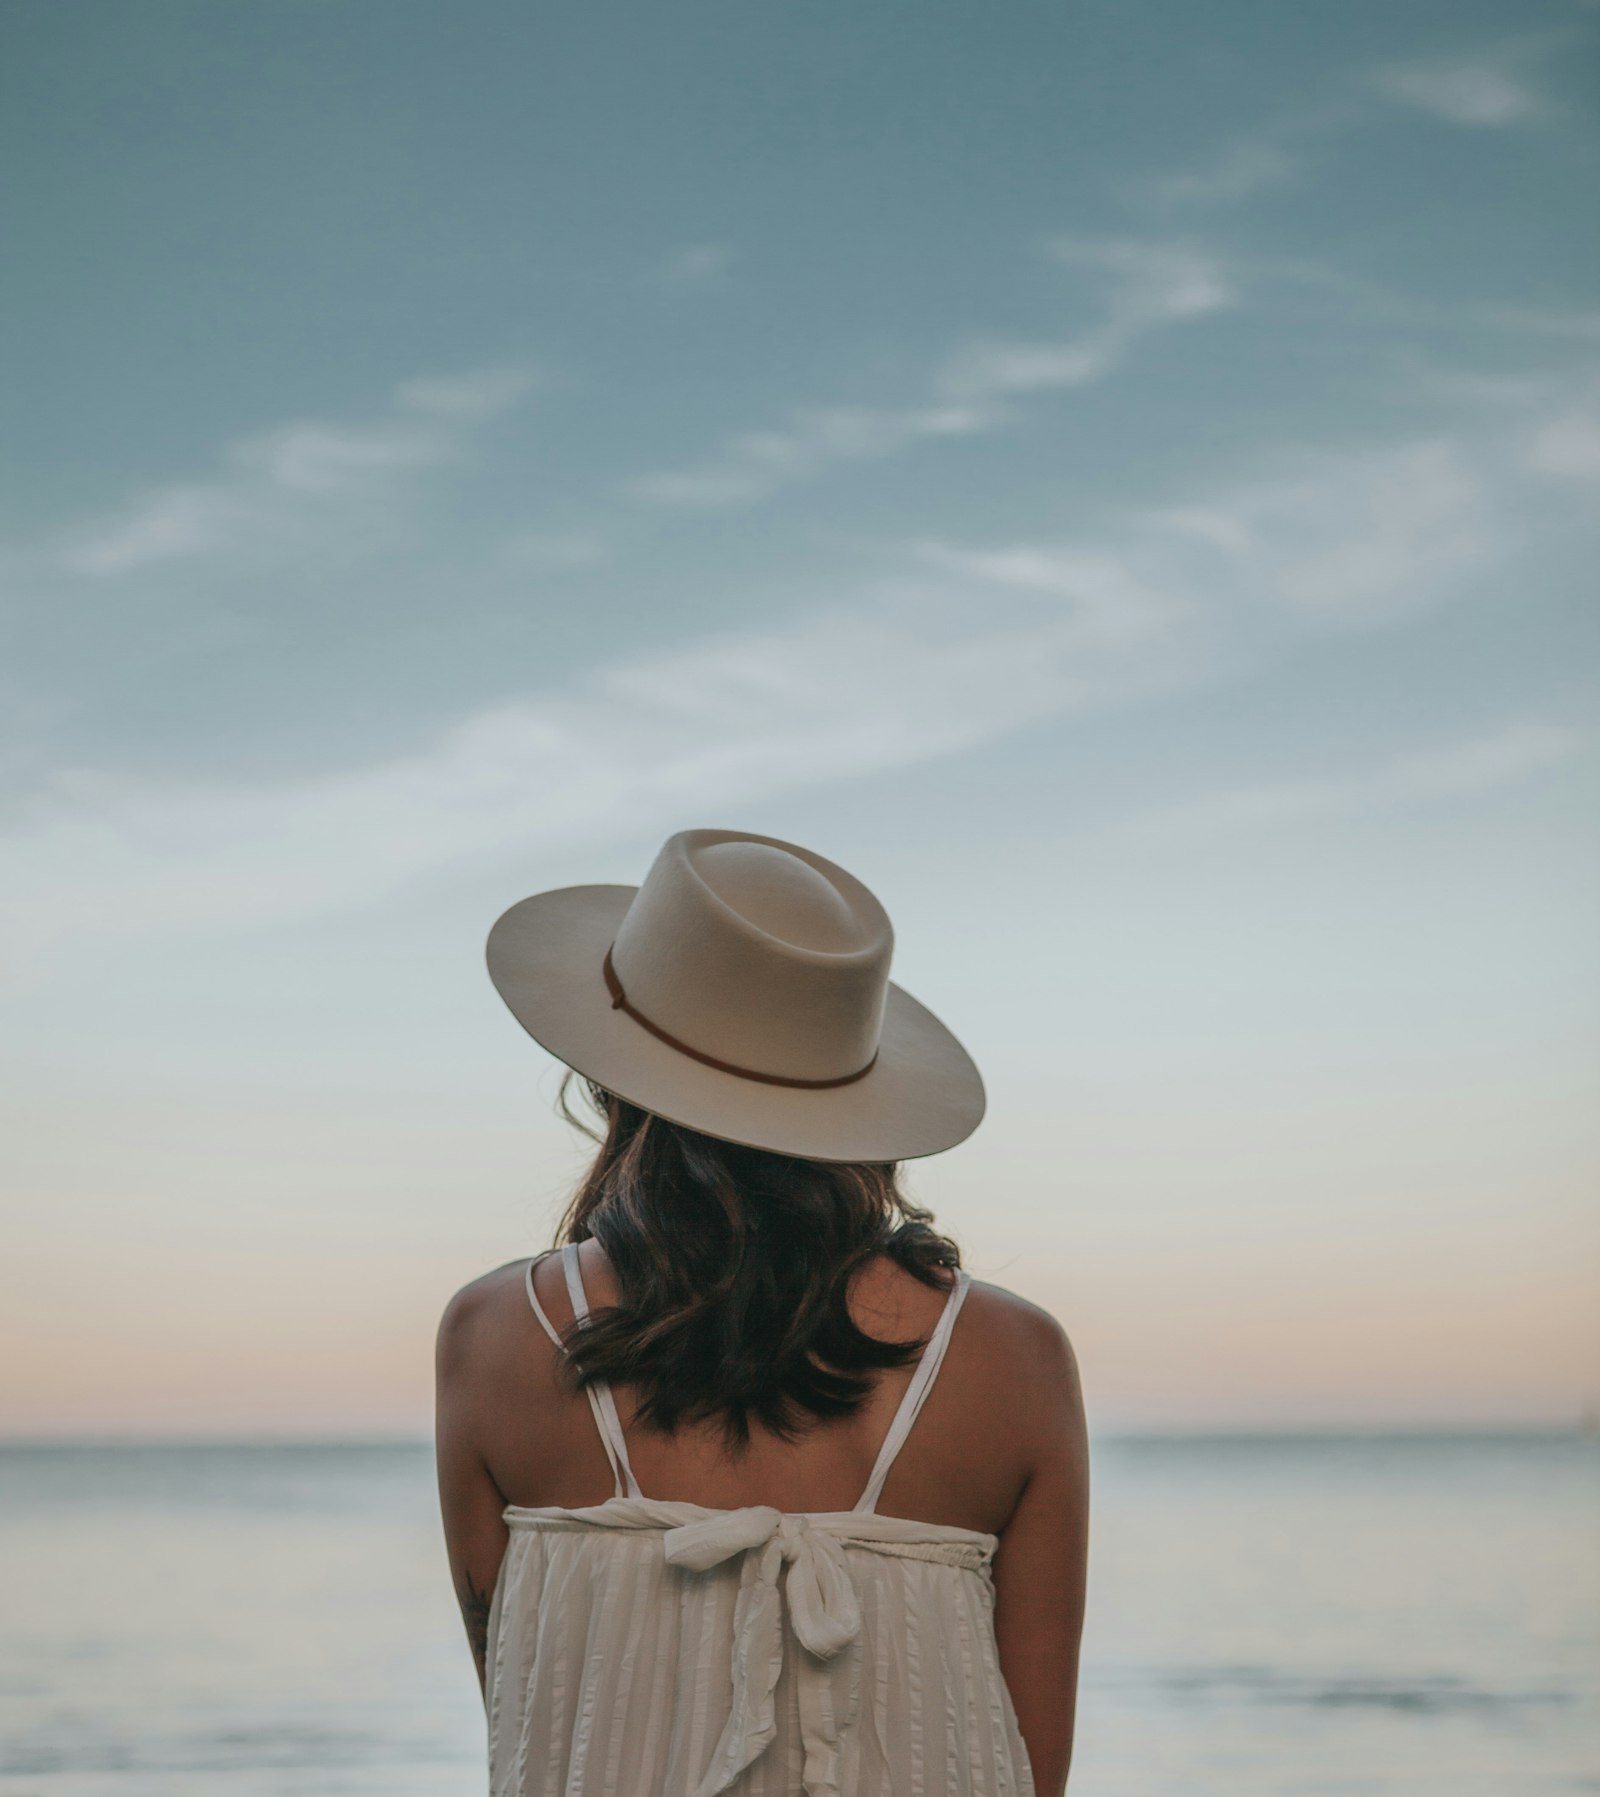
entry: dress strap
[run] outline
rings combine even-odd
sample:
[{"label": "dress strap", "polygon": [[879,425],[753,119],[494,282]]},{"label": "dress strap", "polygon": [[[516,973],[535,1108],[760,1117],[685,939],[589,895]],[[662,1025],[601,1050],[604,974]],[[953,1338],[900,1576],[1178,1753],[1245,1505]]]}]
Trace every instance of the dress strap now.
[{"label": "dress strap", "polygon": [[556,1250],[550,1250],[531,1259],[525,1273],[525,1289],[535,1316],[558,1349],[564,1349],[562,1338],[538,1299],[534,1281],[534,1272],[542,1260]]},{"label": "dress strap", "polygon": [[[633,1474],[621,1424],[609,1383],[601,1378],[588,1386],[597,1423],[618,1483],[617,1494],[639,1499],[644,1496]],[[563,1264],[568,1291],[576,1317],[582,1319],[589,1315],[589,1306],[582,1280],[577,1243],[569,1242],[562,1247]]]},{"label": "dress strap", "polygon": [[[613,1473],[615,1497],[643,1498],[632,1471],[618,1414],[608,1382],[597,1379],[586,1386],[585,1390],[602,1444]],[[580,1319],[588,1316],[589,1308],[578,1265],[576,1243],[566,1243],[561,1250],[566,1281],[575,1316]],[[564,1351],[565,1345],[537,1297],[534,1281],[534,1269],[549,1254],[541,1254],[529,1262],[525,1277],[525,1286],[534,1313],[558,1348]]]},{"label": "dress strap", "polygon": [[874,1512],[887,1476],[931,1389],[946,1352],[956,1318],[971,1282],[970,1275],[965,1269],[957,1268],[955,1283],[946,1301],[939,1320],[925,1348],[883,1442],[868,1485],[854,1508],[856,1512]]}]

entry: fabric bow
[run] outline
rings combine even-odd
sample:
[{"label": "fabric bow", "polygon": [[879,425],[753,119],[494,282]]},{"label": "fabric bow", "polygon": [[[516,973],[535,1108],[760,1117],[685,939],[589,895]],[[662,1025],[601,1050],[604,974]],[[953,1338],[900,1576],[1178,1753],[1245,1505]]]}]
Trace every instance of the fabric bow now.
[{"label": "fabric bow", "polygon": [[[734,1617],[733,1700],[728,1721],[694,1797],[717,1797],[765,1750],[776,1734],[774,1693],[784,1658],[783,1611],[803,1652],[796,1666],[806,1797],[840,1797],[840,1739],[859,1714],[862,1617],[858,1593],[841,1540],[826,1530],[814,1528],[807,1517],[764,1505],[718,1513],[666,1530],[663,1541],[667,1563],[701,1572],[746,1553]],[[780,1598],[779,1578],[788,1567]]]}]

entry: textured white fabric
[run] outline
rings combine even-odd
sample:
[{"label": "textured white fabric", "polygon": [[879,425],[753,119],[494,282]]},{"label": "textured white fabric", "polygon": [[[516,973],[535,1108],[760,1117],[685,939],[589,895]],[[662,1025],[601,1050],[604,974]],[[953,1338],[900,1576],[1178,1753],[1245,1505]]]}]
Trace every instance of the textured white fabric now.
[{"label": "textured white fabric", "polygon": [[[508,1507],[509,1540],[490,1610],[487,1674],[491,1797],[983,1797],[1034,1797],[1033,1781],[994,1643],[993,1534],[876,1515],[872,1505],[936,1374],[969,1279],[962,1271],[886,1439],[867,1489],[854,1511],[799,1514],[761,1505],[729,1510],[640,1497],[610,1391],[590,1395],[616,1481],[618,1494],[597,1507]],[[576,1314],[588,1313],[572,1244],[563,1254]],[[560,1339],[535,1297],[530,1264],[526,1289],[546,1332]]]}]

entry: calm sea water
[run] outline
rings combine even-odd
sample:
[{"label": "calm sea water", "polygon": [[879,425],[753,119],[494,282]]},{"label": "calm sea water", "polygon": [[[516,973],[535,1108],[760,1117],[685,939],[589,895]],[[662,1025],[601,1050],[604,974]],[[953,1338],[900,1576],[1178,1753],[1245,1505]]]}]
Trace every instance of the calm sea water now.
[{"label": "calm sea water", "polygon": [[[1574,1437],[1105,1440],[1097,1444],[1093,1567],[1073,1797],[1528,1797],[1600,1790],[1600,1442]],[[483,1797],[481,1706],[443,1568],[427,1448],[416,1446],[0,1449],[0,1793],[5,1797],[350,1797]]]}]

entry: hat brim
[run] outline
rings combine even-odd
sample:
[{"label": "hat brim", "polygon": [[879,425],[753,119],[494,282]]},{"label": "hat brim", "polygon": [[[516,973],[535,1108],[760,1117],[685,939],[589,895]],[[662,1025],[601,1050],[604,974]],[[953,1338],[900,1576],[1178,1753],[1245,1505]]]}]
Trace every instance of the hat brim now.
[{"label": "hat brim", "polygon": [[952,1147],[970,1135],[982,1120],[987,1100],[978,1070],[958,1040],[934,1015],[893,982],[888,986],[879,1052],[869,1072],[847,1085],[817,1089],[779,1086],[712,1068],[662,1042],[624,1012],[614,1008],[602,971],[605,954],[638,888],[618,885],[584,885],[547,891],[522,900],[500,916],[488,936],[487,959],[490,978],[514,1016],[533,1039],[576,1072],[644,1110],[713,1137],[782,1154],[828,1162],[884,1162],[924,1157]]}]

